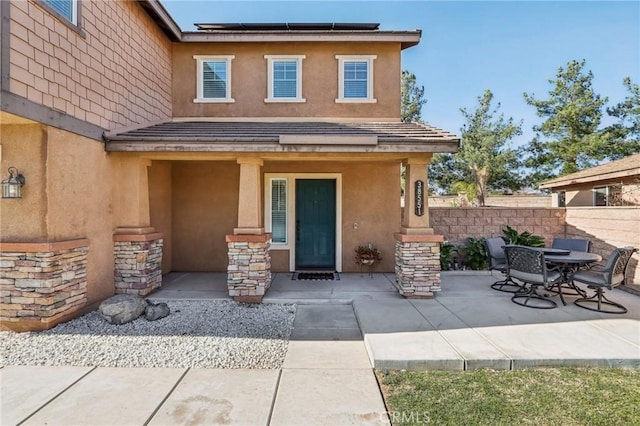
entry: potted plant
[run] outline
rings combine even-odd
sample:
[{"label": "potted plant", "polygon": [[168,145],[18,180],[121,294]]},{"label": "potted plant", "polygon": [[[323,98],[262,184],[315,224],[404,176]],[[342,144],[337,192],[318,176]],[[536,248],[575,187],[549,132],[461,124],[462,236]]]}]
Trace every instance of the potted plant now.
[{"label": "potted plant", "polygon": [[382,259],[382,255],[380,251],[370,242],[366,245],[362,245],[358,246],[355,250],[356,254],[356,263],[361,265],[367,265],[369,266],[378,261]]}]

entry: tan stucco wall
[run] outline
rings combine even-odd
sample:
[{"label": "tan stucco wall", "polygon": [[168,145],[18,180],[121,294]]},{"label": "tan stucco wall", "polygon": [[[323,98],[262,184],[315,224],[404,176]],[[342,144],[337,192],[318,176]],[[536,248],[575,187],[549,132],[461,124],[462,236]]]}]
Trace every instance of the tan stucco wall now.
[{"label": "tan stucco wall", "polygon": [[38,124],[18,125],[4,125],[0,127],[1,160],[0,165],[0,181],[8,177],[8,168],[12,166],[25,176],[26,182],[22,190],[22,199],[0,199],[0,241],[7,242],[38,242],[46,238],[47,228],[46,224],[47,202],[47,197],[43,189],[46,184],[46,160],[47,154],[46,127]]},{"label": "tan stucco wall", "polygon": [[[372,120],[379,118],[400,118],[400,43],[173,43],[173,114],[177,117],[351,117]],[[335,103],[338,93],[338,62],[334,55],[378,55],[374,62],[374,93],[377,103]],[[234,103],[193,103],[196,96],[196,61],[192,55],[235,55],[231,67],[231,93]],[[302,95],[306,103],[264,103],[267,93],[267,61],[263,55],[307,55],[302,62]]]},{"label": "tan stucco wall", "polygon": [[114,293],[113,263],[113,222],[111,193],[113,176],[111,160],[104,150],[102,143],[48,126],[32,125],[3,125],[1,129],[2,153],[2,170],[11,165],[17,167],[26,177],[22,200],[1,200],[1,237],[3,242],[50,242],[89,238],[89,247],[87,269],[87,298],[90,303],[106,298]]},{"label": "tan stucco wall", "polygon": [[162,273],[165,274],[172,270],[172,219],[173,215],[172,204],[172,163],[167,161],[154,161],[148,171],[149,185],[150,222],[155,231],[163,233],[164,241],[162,263]]},{"label": "tan stucco wall", "polygon": [[[170,243],[172,254],[172,271],[226,271],[228,261],[225,235],[233,233],[237,218],[239,166],[236,162],[216,161],[173,161],[172,166],[172,235]],[[400,190],[399,163],[390,162],[265,162],[262,173],[342,173],[342,205],[343,271],[348,272],[360,271],[354,260],[354,250],[357,245],[371,242],[382,251],[384,258],[377,271],[393,271],[395,243],[393,235],[400,227]],[[272,250],[272,272],[289,271],[289,250]],[[152,187],[163,182],[153,170],[150,174],[151,195],[158,191]],[[152,226],[158,226],[153,219],[162,215],[155,209],[166,208],[160,203],[152,202]],[[359,224],[356,230],[353,223]]]},{"label": "tan stucco wall", "polygon": [[172,266],[174,271],[226,271],[228,262],[225,235],[232,234],[237,221],[238,199],[239,166],[236,162],[218,161],[210,162],[192,161],[177,161],[172,163]]},{"label": "tan stucco wall", "polygon": [[80,1],[81,34],[68,26],[35,1],[10,1],[10,71],[9,89],[12,93],[107,129],[151,121],[171,116],[171,43],[136,1]]}]

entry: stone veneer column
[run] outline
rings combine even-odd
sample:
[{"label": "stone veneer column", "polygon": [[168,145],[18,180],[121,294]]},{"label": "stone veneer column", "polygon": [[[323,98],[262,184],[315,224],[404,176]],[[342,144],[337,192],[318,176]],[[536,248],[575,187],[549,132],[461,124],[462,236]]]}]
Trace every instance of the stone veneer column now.
[{"label": "stone veneer column", "polygon": [[87,257],[89,246],[89,239],[80,239],[67,241],[39,243],[0,243],[0,318],[1,328],[19,331],[48,329],[63,321],[72,318],[87,303]]},{"label": "stone veneer column", "polygon": [[150,233],[148,234],[114,234],[115,290],[117,294],[125,293],[145,296],[161,286],[162,280],[161,266],[163,243],[163,233]]},{"label": "stone veneer column", "polygon": [[445,239],[440,235],[407,235],[398,233],[394,235],[396,239],[395,257],[396,287],[402,296],[409,298],[433,298],[437,292],[441,290],[440,279],[440,243]]},{"label": "stone veneer column", "polygon": [[260,303],[264,295],[271,284],[271,267],[270,253],[271,233],[259,235],[227,235],[226,239],[228,246],[228,277],[227,281],[229,294],[235,301],[247,303]]}]

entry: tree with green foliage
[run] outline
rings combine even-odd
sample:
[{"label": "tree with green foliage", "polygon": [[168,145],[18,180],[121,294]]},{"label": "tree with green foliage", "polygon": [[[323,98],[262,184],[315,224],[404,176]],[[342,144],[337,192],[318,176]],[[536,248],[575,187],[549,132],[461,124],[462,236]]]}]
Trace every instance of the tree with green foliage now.
[{"label": "tree with green foliage", "polygon": [[549,99],[537,99],[534,94],[523,93],[526,103],[536,108],[537,115],[545,120],[532,128],[537,133],[526,149],[528,156],[525,165],[533,170],[531,177],[533,182],[538,182],[560,174],[565,175],[594,165],[597,160],[602,160],[616,150],[610,145],[611,134],[597,130],[601,122],[603,107],[608,99],[595,93],[592,85],[593,75],[591,71],[584,71],[586,60],[579,61],[574,60],[567,63],[566,68],[559,67],[555,80],[548,80],[553,87],[549,92]]},{"label": "tree with green foliage", "polygon": [[475,194],[478,205],[484,206],[489,189],[505,188],[519,189],[521,183],[517,174],[518,160],[516,151],[508,147],[507,143],[515,136],[521,134],[521,123],[515,123],[513,118],[505,119],[503,114],[499,113],[500,103],[492,109],[493,94],[490,90],[486,90],[483,95],[478,97],[478,105],[472,112],[464,108],[460,110],[466,121],[461,130],[462,135],[460,151],[455,155],[443,154],[435,156],[430,167],[430,177],[438,187],[449,190],[456,186],[460,187],[460,182],[473,183],[475,187]]},{"label": "tree with green foliage", "polygon": [[622,82],[630,94],[624,100],[613,107],[607,108],[607,112],[610,116],[618,118],[618,122],[606,128],[605,131],[610,134],[610,151],[608,155],[612,160],[617,159],[640,152],[640,86],[637,84],[633,84],[630,78],[626,77]]},{"label": "tree with green foliage", "polygon": [[461,111],[466,121],[462,128],[461,148],[457,155],[459,159],[470,172],[476,187],[476,195],[479,206],[485,206],[485,199],[488,194],[488,184],[492,175],[494,185],[497,177],[505,178],[513,172],[518,160],[516,152],[505,145],[515,136],[521,134],[522,123],[515,124],[513,118],[506,119],[502,113],[498,114],[500,103],[493,109],[491,105],[493,98],[492,92],[487,89],[478,99],[478,106],[472,112],[462,107]]},{"label": "tree with green foliage", "polygon": [[413,73],[403,69],[401,76],[401,118],[403,122],[422,122],[421,112],[422,106],[428,101],[424,97],[424,86],[417,86],[416,77]]}]

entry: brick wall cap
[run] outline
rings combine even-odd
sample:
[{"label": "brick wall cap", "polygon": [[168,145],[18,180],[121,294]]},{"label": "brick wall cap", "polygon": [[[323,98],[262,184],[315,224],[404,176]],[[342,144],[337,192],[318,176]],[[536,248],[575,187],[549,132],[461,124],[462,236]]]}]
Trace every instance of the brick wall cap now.
[{"label": "brick wall cap", "polygon": [[424,242],[439,243],[444,241],[444,235],[435,235],[431,234],[419,235],[415,234],[409,235],[407,234],[395,233],[394,236],[397,241],[405,243],[409,243],[416,242],[414,243]]},{"label": "brick wall cap", "polygon": [[51,252],[55,252],[73,249],[80,247],[89,247],[89,239],[84,238],[82,239],[68,240],[62,241],[40,242],[0,242],[0,252],[21,252],[32,253]]},{"label": "brick wall cap", "polygon": [[154,233],[144,234],[116,234],[112,237],[114,242],[144,242],[162,239],[164,237],[163,233],[155,232]]},{"label": "brick wall cap", "polygon": [[272,233],[264,233],[266,234],[256,235],[247,234],[245,235],[226,235],[226,243],[233,242],[266,242],[270,241],[272,237]]}]

